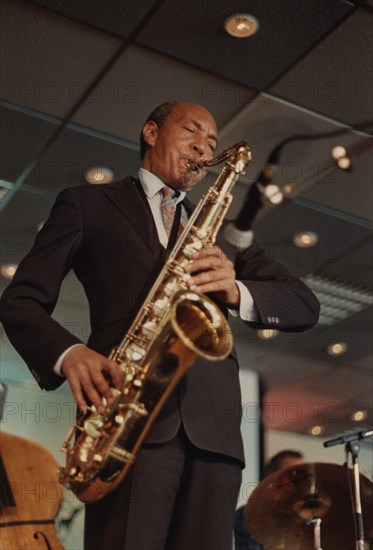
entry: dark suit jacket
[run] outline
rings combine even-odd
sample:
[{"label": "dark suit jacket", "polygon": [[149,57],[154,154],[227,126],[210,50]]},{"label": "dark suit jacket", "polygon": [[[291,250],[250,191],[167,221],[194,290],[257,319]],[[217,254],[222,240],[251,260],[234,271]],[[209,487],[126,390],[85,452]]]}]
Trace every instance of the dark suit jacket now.
[{"label": "dark suit jacket", "polygon": [[[108,185],[84,186],[67,189],[58,196],[49,218],[38,235],[34,247],[21,263],[13,280],[2,296],[2,319],[10,340],[28,365],[41,387],[54,390],[64,380],[53,373],[53,367],[61,353],[79,340],[50,317],[58,298],[61,282],[71,268],[83,286],[89,303],[91,330],[88,346],[106,355],[123,337],[133,317],[141,306],[162,263],[162,250],[148,205],[141,196],[130,177],[122,181]],[[188,371],[150,431],[147,441],[158,442],[169,440],[177,431],[182,418],[187,433],[194,444],[201,448],[229,455],[244,461],[240,434],[241,402],[236,358],[232,357],[217,363],[198,360]],[[256,327],[270,327],[288,331],[298,331],[314,326],[318,316],[318,302],[308,288],[288,273],[283,267],[269,259],[259,247],[255,245],[235,255],[237,276],[249,289],[254,299],[259,317]],[[222,244],[225,253],[233,258],[234,250],[226,245],[219,236],[218,244]],[[190,202],[184,201],[188,211],[192,208]]]}]

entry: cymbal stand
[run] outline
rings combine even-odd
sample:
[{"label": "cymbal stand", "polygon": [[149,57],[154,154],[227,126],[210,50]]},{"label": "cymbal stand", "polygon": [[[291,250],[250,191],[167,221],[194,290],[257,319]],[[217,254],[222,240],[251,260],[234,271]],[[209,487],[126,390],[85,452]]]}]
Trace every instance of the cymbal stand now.
[{"label": "cymbal stand", "polygon": [[[322,550],[321,543],[321,518],[315,513],[314,513],[314,517],[306,523],[309,525],[313,525],[313,531],[314,543],[313,550]],[[311,493],[307,495],[306,500],[306,506],[310,509],[315,512],[319,507],[319,500],[318,495],[314,493],[314,488],[312,485],[311,489]]]},{"label": "cymbal stand", "polygon": [[321,543],[321,518],[317,517],[314,518],[307,523],[309,524],[313,524],[314,544],[313,549],[316,550],[322,550]]}]

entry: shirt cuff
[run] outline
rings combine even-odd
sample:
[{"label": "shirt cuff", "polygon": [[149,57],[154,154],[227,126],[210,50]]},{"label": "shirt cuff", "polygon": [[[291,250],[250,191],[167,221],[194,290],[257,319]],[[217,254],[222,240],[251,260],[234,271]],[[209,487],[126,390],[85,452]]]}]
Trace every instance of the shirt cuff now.
[{"label": "shirt cuff", "polygon": [[258,315],[254,301],[252,296],[250,292],[246,286],[240,281],[235,280],[240,293],[240,300],[239,311],[235,310],[229,309],[229,313],[233,316],[237,317],[238,315],[243,321],[258,322]]},{"label": "shirt cuff", "polygon": [[75,344],[66,349],[59,357],[53,368],[54,373],[61,377],[65,377],[64,376],[62,373],[61,368],[63,360],[69,351],[73,348],[85,344],[83,344],[77,343],[79,344]]}]

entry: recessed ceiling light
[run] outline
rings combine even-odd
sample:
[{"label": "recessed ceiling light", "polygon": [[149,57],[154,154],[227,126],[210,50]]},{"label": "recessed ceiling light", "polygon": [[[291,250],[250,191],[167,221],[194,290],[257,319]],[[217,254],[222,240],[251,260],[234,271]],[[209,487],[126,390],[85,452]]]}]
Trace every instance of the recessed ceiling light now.
[{"label": "recessed ceiling light", "polygon": [[12,279],[15,273],[18,266],[17,264],[10,263],[6,263],[1,266],[0,271],[2,276],[8,279]]},{"label": "recessed ceiling light", "polygon": [[261,329],[263,330],[258,330],[258,337],[264,340],[268,340],[276,338],[278,335],[278,331],[275,329]]},{"label": "recessed ceiling light", "polygon": [[337,160],[337,164],[340,169],[344,170],[348,170],[351,166],[351,161],[349,157],[345,156],[345,157],[340,158]]},{"label": "recessed ceiling light", "polygon": [[315,232],[309,231],[305,231],[296,234],[293,239],[294,244],[298,247],[301,248],[309,248],[315,246],[318,241],[318,236]]},{"label": "recessed ceiling light", "polygon": [[330,355],[335,356],[339,356],[345,354],[347,350],[348,345],[344,342],[335,342],[337,343],[330,344],[327,348],[327,353]]},{"label": "recessed ceiling light", "polygon": [[346,149],[342,146],[336,146],[332,149],[331,154],[332,152],[332,157],[336,160],[346,157],[347,153]]},{"label": "recessed ceiling light", "polygon": [[323,427],[319,425],[314,425],[309,431],[310,434],[314,436],[318,436],[322,434],[324,432],[324,428]]},{"label": "recessed ceiling light", "polygon": [[253,35],[257,32],[259,25],[259,21],[253,16],[249,14],[242,13],[238,13],[229,17],[225,20],[224,27],[228,34],[235,37],[241,38],[245,38]]},{"label": "recessed ceiling light", "polygon": [[367,417],[367,413],[366,411],[358,410],[360,411],[356,411],[351,415],[351,419],[356,422],[359,422],[365,420]]},{"label": "recessed ceiling light", "polygon": [[95,166],[97,167],[92,167],[88,169],[85,173],[85,178],[88,183],[93,184],[104,184],[112,182],[114,177],[114,172],[110,169],[105,167]]}]

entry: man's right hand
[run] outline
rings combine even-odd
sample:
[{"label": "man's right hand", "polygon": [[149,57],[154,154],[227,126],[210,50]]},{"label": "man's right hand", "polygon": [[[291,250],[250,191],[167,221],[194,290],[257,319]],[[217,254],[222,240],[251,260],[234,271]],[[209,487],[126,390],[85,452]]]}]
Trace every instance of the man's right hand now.
[{"label": "man's right hand", "polygon": [[111,386],[119,387],[121,382],[121,372],[117,363],[82,344],[73,347],[66,355],[63,360],[61,366],[61,371],[68,381],[77,404],[82,411],[87,408],[87,398],[91,405],[95,406],[99,412],[103,411],[102,397],[105,397],[109,404],[112,398]]}]

